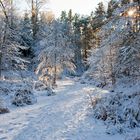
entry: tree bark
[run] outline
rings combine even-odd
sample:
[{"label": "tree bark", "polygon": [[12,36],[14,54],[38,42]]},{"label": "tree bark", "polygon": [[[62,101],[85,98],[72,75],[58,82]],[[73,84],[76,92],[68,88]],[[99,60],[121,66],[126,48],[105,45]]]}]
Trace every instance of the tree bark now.
[{"label": "tree bark", "polygon": [[1,78],[2,74],[1,76],[2,66],[2,52],[0,50],[0,80]]},{"label": "tree bark", "polygon": [[53,85],[54,86],[56,86],[56,78],[57,74],[56,61],[57,61],[56,58],[56,52],[55,54],[54,58],[55,56],[55,61],[54,72]]},{"label": "tree bark", "polygon": [[9,24],[9,17],[8,17],[6,9],[2,1],[3,0],[0,0],[0,5],[4,14],[6,19],[6,23]]}]

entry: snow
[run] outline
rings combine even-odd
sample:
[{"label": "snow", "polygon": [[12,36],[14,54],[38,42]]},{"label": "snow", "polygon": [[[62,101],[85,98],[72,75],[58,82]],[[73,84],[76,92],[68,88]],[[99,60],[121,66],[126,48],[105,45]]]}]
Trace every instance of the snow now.
[{"label": "snow", "polygon": [[[94,90],[94,87],[90,85],[82,84],[75,79],[65,79],[57,82],[57,87],[55,90],[56,95],[52,96],[45,96],[45,94],[37,97],[38,99],[38,103],[28,106],[16,108],[11,108],[10,113],[0,115],[0,140],[86,140],[84,139],[91,140],[123,140],[125,136],[117,134],[115,135],[110,135],[106,134],[106,126],[100,120],[95,120],[92,114],[92,110],[89,105],[89,96],[85,93],[90,90]],[[103,91],[104,94],[107,93]]]}]

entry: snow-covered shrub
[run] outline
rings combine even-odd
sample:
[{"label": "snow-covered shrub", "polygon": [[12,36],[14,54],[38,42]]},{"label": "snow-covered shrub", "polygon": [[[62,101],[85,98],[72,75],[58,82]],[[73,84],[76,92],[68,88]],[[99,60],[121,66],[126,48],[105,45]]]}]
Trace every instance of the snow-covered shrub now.
[{"label": "snow-covered shrub", "polygon": [[0,93],[7,95],[8,95],[9,91],[9,89],[5,87],[0,87]]},{"label": "snow-covered shrub", "polygon": [[0,114],[8,113],[9,111],[9,110],[6,106],[3,100],[1,98],[0,100]]},{"label": "snow-covered shrub", "polygon": [[25,89],[21,90],[17,90],[14,96],[12,103],[13,104],[17,106],[31,105],[37,102],[37,101],[33,93],[32,92],[32,91]]},{"label": "snow-covered shrub", "polygon": [[105,122],[107,125],[107,133],[112,133],[110,134],[118,133],[122,133],[126,132],[130,129],[133,128],[140,127],[140,89],[137,88],[138,85],[133,86],[135,87],[127,87],[121,91],[117,91],[108,93],[104,96],[100,96],[102,97],[98,98],[99,95],[94,94],[95,96],[93,97],[97,100],[93,107],[94,113],[94,117],[101,120],[105,121]]},{"label": "snow-covered shrub", "polygon": [[125,140],[140,140],[140,128],[136,128],[135,131],[129,132],[127,134],[126,133]]},{"label": "snow-covered shrub", "polygon": [[46,92],[47,95],[49,96],[54,95],[54,93],[51,87],[47,85],[40,81],[37,81],[34,85],[34,90],[39,92],[43,92],[41,91]]}]

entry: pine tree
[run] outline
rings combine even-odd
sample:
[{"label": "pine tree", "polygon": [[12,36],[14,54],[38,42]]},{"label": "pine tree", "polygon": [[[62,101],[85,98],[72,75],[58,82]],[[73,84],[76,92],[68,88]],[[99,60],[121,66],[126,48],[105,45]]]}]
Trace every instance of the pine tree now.
[{"label": "pine tree", "polygon": [[115,5],[115,1],[113,0],[112,0],[108,2],[107,14],[107,18],[108,18],[112,17],[114,9],[115,7],[116,9]]},{"label": "pine tree", "polygon": [[82,34],[81,32],[81,36],[83,47],[83,56],[86,63],[89,53],[88,55],[88,51],[90,48],[91,47],[89,43],[90,41],[93,37],[93,31],[91,21],[91,17],[90,16],[88,17],[82,17],[81,20],[80,19],[82,29],[81,30]]},{"label": "pine tree", "polygon": [[32,31],[31,25],[31,21],[29,15],[29,13],[25,12],[23,21],[21,21],[21,29],[20,33],[21,31],[21,36],[23,40],[23,44],[21,45],[26,45],[31,46],[32,44],[33,39],[32,37],[32,33],[31,29]]},{"label": "pine tree", "polygon": [[95,11],[95,16],[93,20],[95,30],[97,28],[100,28],[104,23],[106,15],[105,8],[103,2],[100,2],[98,5],[98,6]]},{"label": "pine tree", "polygon": [[130,0],[122,0],[121,3],[123,5],[129,4],[130,2]]},{"label": "pine tree", "polygon": [[66,11],[62,11],[60,17],[60,21],[62,22],[66,22],[67,20],[67,15]]},{"label": "pine tree", "polygon": [[73,17],[72,13],[72,9],[70,9],[68,13],[68,22],[72,23]]}]

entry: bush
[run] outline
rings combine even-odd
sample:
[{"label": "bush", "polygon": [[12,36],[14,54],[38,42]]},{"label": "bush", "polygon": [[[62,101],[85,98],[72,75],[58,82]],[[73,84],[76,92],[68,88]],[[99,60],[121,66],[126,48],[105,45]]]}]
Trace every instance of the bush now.
[{"label": "bush", "polygon": [[5,106],[4,102],[1,98],[0,101],[0,114],[9,113],[9,109]]},{"label": "bush", "polygon": [[46,85],[43,83],[39,81],[37,82],[36,82],[34,86],[34,90],[38,91],[38,93],[42,92],[42,91],[46,93],[46,95],[50,96],[53,95],[54,95],[54,93],[51,87]]},{"label": "bush", "polygon": [[14,96],[12,103],[13,104],[17,106],[31,105],[37,102],[37,101],[33,93],[29,90],[23,89],[25,90],[17,90]]},{"label": "bush", "polygon": [[[105,124],[106,122],[108,128],[107,133],[123,133],[128,131],[128,130],[133,128],[140,127],[140,92],[135,92],[127,93],[129,92],[121,93],[123,92],[118,92],[113,94],[111,93],[107,94],[107,95],[100,98],[95,97],[97,101],[96,102],[93,107],[94,111],[94,117],[101,120],[105,121]],[[114,132],[113,131],[114,129]]]}]

